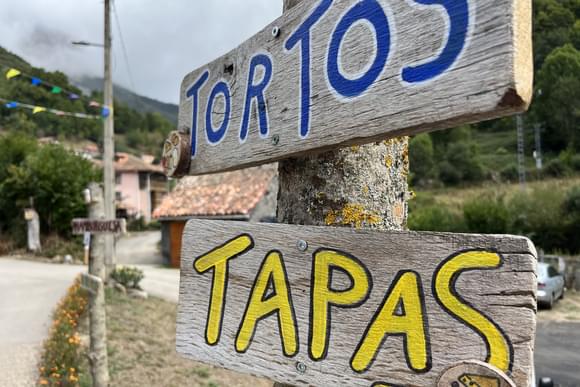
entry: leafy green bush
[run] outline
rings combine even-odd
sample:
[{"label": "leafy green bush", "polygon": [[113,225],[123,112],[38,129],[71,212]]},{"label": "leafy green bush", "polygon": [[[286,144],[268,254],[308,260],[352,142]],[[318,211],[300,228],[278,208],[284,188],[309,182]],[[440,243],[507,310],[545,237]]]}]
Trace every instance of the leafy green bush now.
[{"label": "leafy green bush", "polygon": [[504,167],[500,172],[500,176],[503,181],[514,182],[518,181],[519,177],[519,172],[518,167],[517,165],[512,163]]},{"label": "leafy green bush", "polygon": [[412,138],[409,144],[409,156],[410,168],[413,174],[412,181],[412,185],[425,185],[428,180],[434,178],[435,173],[434,149],[432,140],[429,134],[423,133]]},{"label": "leafy green bush", "polygon": [[117,282],[121,284],[127,288],[140,289],[139,283],[144,277],[143,271],[137,268],[133,267],[118,267],[111,273],[111,277]]},{"label": "leafy green bush", "polygon": [[23,234],[22,213],[24,208],[28,207],[32,197],[36,209],[39,214],[42,233],[46,235],[55,233],[64,236],[69,236],[71,231],[71,220],[76,217],[83,217],[86,213],[86,206],[83,200],[82,192],[90,182],[100,180],[100,174],[91,162],[78,156],[58,145],[47,145],[38,147],[32,144],[31,140],[17,134],[10,134],[0,139],[0,159],[0,175],[4,176],[0,182],[0,230],[8,231],[14,235]]},{"label": "leafy green bush", "polygon": [[556,177],[563,177],[568,176],[572,173],[572,169],[570,167],[565,161],[560,158],[556,158],[549,161],[544,168],[544,173],[549,176]]},{"label": "leafy green bush", "polygon": [[468,231],[477,233],[498,234],[507,233],[509,225],[509,221],[510,215],[502,197],[484,196],[470,201],[465,204],[463,209],[466,226]]},{"label": "leafy green bush", "polygon": [[465,225],[462,216],[459,214],[452,213],[449,209],[439,205],[432,205],[411,211],[410,213],[408,223],[409,228],[413,230],[422,231],[458,232],[465,231]]}]

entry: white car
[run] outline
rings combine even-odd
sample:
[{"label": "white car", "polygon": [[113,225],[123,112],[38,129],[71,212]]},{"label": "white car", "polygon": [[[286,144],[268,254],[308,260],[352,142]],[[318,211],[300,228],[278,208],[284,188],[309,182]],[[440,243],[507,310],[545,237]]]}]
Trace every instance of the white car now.
[{"label": "white car", "polygon": [[544,262],[540,262],[537,267],[538,277],[537,299],[538,303],[546,305],[550,310],[555,302],[559,299],[564,297],[564,278],[554,267]]}]

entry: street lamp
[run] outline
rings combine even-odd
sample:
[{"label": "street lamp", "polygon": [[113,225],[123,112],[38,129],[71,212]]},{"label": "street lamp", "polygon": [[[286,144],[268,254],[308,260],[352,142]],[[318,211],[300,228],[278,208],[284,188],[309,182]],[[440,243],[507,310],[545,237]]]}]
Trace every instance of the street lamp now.
[{"label": "street lamp", "polygon": [[75,41],[71,42],[73,45],[84,46],[93,47],[97,47],[104,48],[105,46],[104,44],[98,43],[93,43],[85,41]]}]

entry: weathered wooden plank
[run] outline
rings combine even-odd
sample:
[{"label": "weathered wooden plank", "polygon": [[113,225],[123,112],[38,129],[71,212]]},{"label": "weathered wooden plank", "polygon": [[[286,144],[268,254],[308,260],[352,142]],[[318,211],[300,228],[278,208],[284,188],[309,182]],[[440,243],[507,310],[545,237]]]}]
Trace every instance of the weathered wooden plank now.
[{"label": "weathered wooden plank", "polygon": [[88,232],[98,234],[122,234],[126,233],[126,219],[103,220],[105,219],[84,219],[78,218],[72,220],[72,227],[74,235],[81,235]]},{"label": "weathered wooden plank", "polygon": [[530,103],[532,93],[531,0],[468,0],[427,2],[422,0],[395,1],[391,0],[305,0],[231,52],[187,75],[182,83],[180,97],[179,132],[191,134],[193,153],[189,174],[201,174],[246,167],[311,152],[352,144],[360,144],[483,120],[524,111]]},{"label": "weathered wooden plank", "polygon": [[[389,385],[433,386],[445,370],[463,361],[474,360],[485,361],[505,372],[519,386],[527,386],[531,382],[536,311],[536,253],[530,241],[524,237],[433,233],[360,231],[348,229],[304,226],[190,220],[184,232],[177,330],[177,351],[189,358],[295,385],[329,385],[369,386],[379,382]],[[369,327],[386,299],[391,308],[376,321],[391,321],[391,335],[382,340],[381,329]],[[325,304],[321,294],[340,293],[334,303],[346,302],[358,305],[330,306],[331,316],[326,320],[321,312]],[[329,269],[331,279],[325,280],[324,262],[329,259],[338,264],[349,263],[349,275],[342,269]],[[365,288],[368,279],[368,291],[344,300],[342,290]],[[325,352],[319,323],[327,321],[330,331]],[[364,337],[378,339],[376,353],[360,343]],[[284,288],[289,289],[291,303],[279,302],[280,309],[268,309],[266,303],[282,301],[287,293]],[[278,271],[270,278],[267,271],[282,260],[285,276]],[[416,327],[405,335],[393,328],[398,322],[407,328]],[[267,314],[251,329],[251,318],[258,318]],[[218,297],[225,288],[225,303],[219,302]]]},{"label": "weathered wooden plank", "polygon": [[81,287],[89,292],[94,295],[98,294],[99,289],[103,284],[102,280],[98,277],[87,273],[82,273],[81,276]]}]

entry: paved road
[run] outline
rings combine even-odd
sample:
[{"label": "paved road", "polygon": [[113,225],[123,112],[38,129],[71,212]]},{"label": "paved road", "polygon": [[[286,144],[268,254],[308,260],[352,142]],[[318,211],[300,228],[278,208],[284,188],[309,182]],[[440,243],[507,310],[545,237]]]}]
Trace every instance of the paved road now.
[{"label": "paved road", "polygon": [[58,302],[64,295],[78,273],[83,270],[83,266],[76,266],[49,264],[0,258],[0,386],[34,386],[37,376],[37,363],[42,343],[47,336],[53,310]]},{"label": "paved road", "polygon": [[565,387],[576,387],[580,386],[580,323],[544,321],[539,321],[537,327],[536,346],[535,357],[536,373],[537,377],[547,376],[551,377],[557,385]]},{"label": "paved road", "polygon": [[130,233],[120,238],[117,242],[116,249],[117,263],[126,265],[147,264],[156,264],[161,265],[163,261],[159,249],[159,243],[161,240],[161,231],[146,231],[148,232]]},{"label": "paved road", "polygon": [[179,279],[180,271],[177,269],[172,269],[151,265],[135,265],[139,268],[144,271],[145,276],[141,283],[141,287],[150,294],[170,302],[176,303],[178,302],[179,288]]}]

